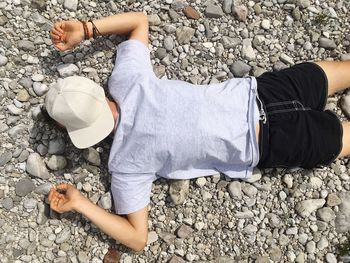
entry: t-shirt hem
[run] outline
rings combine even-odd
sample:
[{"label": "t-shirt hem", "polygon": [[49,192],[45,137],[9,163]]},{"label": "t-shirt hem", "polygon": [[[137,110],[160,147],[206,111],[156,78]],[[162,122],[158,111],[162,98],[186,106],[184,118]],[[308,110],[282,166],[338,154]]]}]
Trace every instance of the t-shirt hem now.
[{"label": "t-shirt hem", "polygon": [[116,211],[117,209],[116,213],[120,215],[124,215],[129,214],[136,212],[141,209],[147,206],[148,204],[149,206],[150,200],[145,201],[147,202],[141,202],[139,205],[132,209],[118,209],[117,207]]}]

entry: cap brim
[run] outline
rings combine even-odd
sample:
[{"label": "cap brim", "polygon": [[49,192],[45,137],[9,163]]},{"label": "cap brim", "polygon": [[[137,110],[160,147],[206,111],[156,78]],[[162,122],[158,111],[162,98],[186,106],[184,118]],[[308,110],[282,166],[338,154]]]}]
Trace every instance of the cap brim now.
[{"label": "cap brim", "polygon": [[113,115],[109,106],[107,102],[103,106],[101,114],[97,120],[93,124],[86,128],[80,129],[66,127],[73,144],[78,148],[82,149],[87,148],[96,144],[101,141],[109,135],[112,131],[114,127],[115,121]]}]

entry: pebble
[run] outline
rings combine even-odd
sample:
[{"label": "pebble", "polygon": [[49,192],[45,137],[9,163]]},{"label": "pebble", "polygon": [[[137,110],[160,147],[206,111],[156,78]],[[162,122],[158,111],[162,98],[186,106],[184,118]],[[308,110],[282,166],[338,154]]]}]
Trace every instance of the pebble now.
[{"label": "pebble", "polygon": [[338,195],[334,193],[330,193],[327,197],[327,206],[332,207],[337,206],[341,204],[341,199],[337,196]]},{"label": "pebble", "polygon": [[176,38],[178,42],[180,45],[189,43],[193,36],[194,36],[195,30],[192,28],[185,26],[181,26],[176,29]]},{"label": "pebble", "polygon": [[270,21],[266,19],[264,19],[263,21],[262,19],[261,26],[262,28],[266,30],[269,30],[271,25],[270,26]]},{"label": "pebble", "polygon": [[26,51],[33,51],[35,50],[35,46],[34,43],[28,40],[19,40],[17,43],[19,49]]},{"label": "pebble", "polygon": [[223,3],[223,8],[222,6],[223,11],[227,14],[231,13],[233,1],[231,0],[224,0]]},{"label": "pebble", "polygon": [[79,68],[74,64],[62,64],[58,66],[57,65],[57,70],[60,76],[64,78],[67,77],[75,75],[79,72]]},{"label": "pebble", "polygon": [[206,181],[205,177],[200,177],[196,179],[196,185],[201,188],[206,184]]},{"label": "pebble", "polygon": [[150,14],[152,15],[148,15],[148,21],[150,26],[157,26],[161,24],[161,20],[159,16],[156,14]]},{"label": "pebble", "polygon": [[251,39],[244,39],[242,43],[242,52],[241,54],[243,58],[248,60],[249,61],[254,61],[256,57],[255,51],[254,50],[252,46],[252,42]]},{"label": "pebble", "polygon": [[56,244],[61,244],[65,242],[69,239],[70,239],[71,235],[71,233],[70,229],[66,227],[67,228],[64,228],[61,232],[57,234],[55,241]]},{"label": "pebble", "polygon": [[33,85],[33,89],[36,95],[39,96],[43,96],[49,89],[47,85],[37,82],[34,82]]},{"label": "pebble", "polygon": [[41,74],[33,74],[31,77],[32,81],[36,82],[40,82],[44,81],[45,77]]},{"label": "pebble", "polygon": [[38,194],[45,195],[47,195],[52,187],[53,187],[53,184],[49,182],[45,182],[47,183],[44,183],[35,188],[34,192]]},{"label": "pebble", "polygon": [[190,6],[186,6],[183,10],[183,11],[187,18],[194,19],[194,20],[198,20],[200,18],[200,14],[192,7]]},{"label": "pebble", "polygon": [[8,197],[7,197],[3,199],[1,203],[4,209],[5,208],[7,210],[11,210],[13,207],[14,206],[12,198]]},{"label": "pebble", "polygon": [[337,46],[333,40],[326,38],[322,37],[319,39],[319,43],[320,47],[324,47],[323,48],[332,50],[336,48]]},{"label": "pebble", "polygon": [[335,226],[338,233],[342,233],[350,231],[350,193],[348,192],[346,193],[342,193],[340,194],[340,198],[342,203],[339,206],[339,211],[336,213]]},{"label": "pebble", "polygon": [[311,213],[320,208],[325,204],[325,200],[323,199],[308,199],[310,200],[306,200],[299,202],[296,206],[296,210],[300,216],[304,217],[308,217],[312,214]]},{"label": "pebble", "polygon": [[37,153],[34,153],[30,154],[27,160],[26,167],[26,171],[31,175],[45,180],[50,178],[51,177],[46,167],[39,154]]},{"label": "pebble", "polygon": [[0,166],[3,166],[9,162],[12,158],[12,153],[10,151],[6,151],[6,150],[0,154]]},{"label": "pebble", "polygon": [[157,241],[158,239],[158,234],[154,231],[150,231],[148,234],[147,245],[148,243],[148,245],[153,243]]},{"label": "pebble", "polygon": [[235,199],[239,199],[238,200],[242,199],[242,194],[241,183],[238,181],[235,181],[231,182],[228,186],[228,191],[231,197]]},{"label": "pebble", "polygon": [[245,194],[249,197],[254,197],[256,196],[258,192],[257,188],[249,184],[243,184],[242,190],[244,194]]},{"label": "pebble", "polygon": [[230,70],[234,75],[236,77],[242,77],[246,75],[250,72],[251,68],[252,67],[242,61],[235,61],[231,66]]},{"label": "pebble", "polygon": [[174,46],[174,42],[172,37],[170,36],[168,36],[164,38],[164,48],[168,51],[169,51],[173,50]]},{"label": "pebble", "polygon": [[347,95],[342,97],[340,102],[341,108],[343,112],[346,116],[348,118],[350,118],[350,95]]},{"label": "pebble", "polygon": [[27,210],[31,210],[35,208],[37,205],[37,200],[33,198],[29,198],[29,199],[24,200],[23,205]]},{"label": "pebble", "polygon": [[222,8],[220,6],[210,3],[206,8],[205,12],[207,17],[212,18],[219,18],[223,16],[224,14]]},{"label": "pebble", "polygon": [[247,20],[248,12],[248,8],[244,5],[234,5],[233,9],[233,13],[235,14],[239,21],[245,22]]},{"label": "pebble", "polygon": [[54,171],[56,171],[64,169],[67,165],[67,161],[65,157],[64,156],[52,155],[49,159],[47,163],[46,163],[48,167],[49,168]]},{"label": "pebble", "polygon": [[332,253],[327,253],[326,256],[326,262],[329,263],[336,263],[338,262],[336,256]]},{"label": "pebble", "polygon": [[50,140],[48,148],[48,153],[52,155],[60,155],[64,154],[66,148],[66,144],[64,140],[61,138],[56,138],[58,139]]},{"label": "pebble", "polygon": [[175,180],[171,182],[169,189],[169,194],[172,201],[175,205],[183,204],[186,199],[187,196],[189,191],[189,180]]},{"label": "pebble", "polygon": [[22,179],[16,183],[15,187],[15,191],[18,196],[23,197],[32,192],[35,188],[35,186],[31,179]]},{"label": "pebble", "polygon": [[78,4],[78,0],[64,0],[64,5],[63,3],[64,8],[65,8],[71,11],[76,11],[77,9]]},{"label": "pebble", "polygon": [[28,90],[22,89],[17,93],[16,99],[21,102],[27,102],[30,98],[30,96],[28,92],[26,91]]},{"label": "pebble", "polygon": [[88,161],[90,163],[96,166],[100,166],[101,165],[101,161],[99,152],[95,149],[91,147],[84,149],[83,154],[84,159]]},{"label": "pebble", "polygon": [[8,58],[7,57],[0,54],[0,66],[5,66],[8,62]]},{"label": "pebble", "polygon": [[100,199],[98,203],[98,205],[105,209],[106,210],[108,210],[112,208],[112,203],[111,196],[110,192],[106,192],[108,193],[103,194]]}]

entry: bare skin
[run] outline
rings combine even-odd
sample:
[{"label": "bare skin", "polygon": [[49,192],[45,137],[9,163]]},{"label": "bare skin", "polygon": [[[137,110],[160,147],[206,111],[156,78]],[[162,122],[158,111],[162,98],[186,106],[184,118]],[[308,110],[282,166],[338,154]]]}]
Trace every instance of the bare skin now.
[{"label": "bare skin", "polygon": [[[350,87],[350,61],[322,61],[320,62],[315,62],[325,71],[328,81],[328,96],[330,96],[337,92],[343,91],[345,89]],[[343,130],[343,136],[342,140],[343,142],[343,146],[338,158],[341,158],[350,155],[350,122],[346,121],[342,122]]]},{"label": "bare skin", "polygon": [[[76,188],[68,184],[62,184],[51,189],[49,195],[49,201],[52,209],[60,213],[71,211],[76,211],[82,214],[90,220],[105,233],[134,250],[140,251],[146,246],[148,231],[148,208],[147,206],[133,213],[129,214],[125,217],[109,213],[91,202],[88,198],[84,197]],[[148,46],[148,24],[147,17],[142,13],[136,13],[131,12],[116,15],[104,18],[94,21],[102,35],[115,34],[124,34],[129,35],[129,38],[138,40]],[[72,49],[84,40],[84,32],[82,24],[77,21],[62,21],[55,24],[51,32],[51,36],[54,46],[61,51]],[[350,86],[350,61],[348,62],[317,62],[324,70],[328,78],[329,96]],[[350,122],[344,122],[343,148],[339,157],[350,155]],[[117,106],[115,102],[107,100],[116,121],[118,117]],[[90,38],[92,35],[92,23],[87,23]],[[259,134],[259,125],[256,129]]]}]

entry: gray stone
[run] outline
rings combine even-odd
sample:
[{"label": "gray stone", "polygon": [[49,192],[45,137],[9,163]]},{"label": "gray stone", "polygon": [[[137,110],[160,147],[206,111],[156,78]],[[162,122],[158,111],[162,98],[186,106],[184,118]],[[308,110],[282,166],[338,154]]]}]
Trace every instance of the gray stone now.
[{"label": "gray stone", "polygon": [[228,191],[231,197],[235,199],[241,200],[242,199],[242,195],[241,184],[239,181],[235,181],[231,182],[228,186]]},{"label": "gray stone", "polygon": [[233,0],[224,0],[223,3],[223,7],[222,7],[224,12],[227,14],[231,13],[232,8]]},{"label": "gray stone", "polygon": [[271,25],[269,20],[265,19],[263,21],[262,19],[261,26],[262,28],[266,30],[269,30]]},{"label": "gray stone", "polygon": [[212,18],[221,18],[224,14],[222,8],[220,6],[212,4],[211,2],[206,8],[205,12],[207,17]]},{"label": "gray stone", "polygon": [[322,37],[319,39],[319,43],[320,47],[322,47],[326,49],[332,50],[336,48],[337,46],[335,42],[333,42],[335,41],[324,37]]},{"label": "gray stone", "polygon": [[335,225],[336,230],[338,233],[342,233],[349,232],[350,230],[350,192],[345,192],[340,194],[340,198],[342,202],[339,206],[339,210],[336,214]]},{"label": "gray stone", "polygon": [[161,20],[159,16],[156,14],[151,14],[153,15],[148,15],[148,21],[150,26],[157,26],[161,24]]},{"label": "gray stone", "polygon": [[343,61],[345,61],[350,60],[350,53],[348,54],[343,54],[340,56],[340,60]]},{"label": "gray stone", "polygon": [[1,203],[2,203],[3,208],[6,208],[4,209],[9,210],[13,208],[13,200],[9,197],[7,197],[3,199]]},{"label": "gray stone", "polygon": [[183,204],[188,194],[189,190],[189,180],[173,180],[170,185],[169,190],[169,194],[171,199],[175,205]]},{"label": "gray stone", "polygon": [[221,40],[222,40],[222,44],[225,49],[231,48],[235,48],[236,47],[243,42],[242,41],[240,38],[233,38],[225,36],[223,36]]},{"label": "gray stone", "polygon": [[71,237],[71,233],[69,228],[67,227],[65,228],[59,233],[58,234],[56,237],[55,241],[58,245],[59,244],[66,242]]},{"label": "gray stone", "polygon": [[254,183],[260,180],[262,176],[260,169],[256,168],[254,168],[253,171],[252,175],[250,177],[244,178],[242,179],[246,182],[250,183]]},{"label": "gray stone", "polygon": [[83,153],[83,157],[90,163],[96,166],[100,166],[101,162],[100,155],[98,151],[92,147],[88,147],[90,148],[84,149]]},{"label": "gray stone", "polygon": [[254,215],[252,211],[246,210],[248,211],[240,212],[236,212],[234,215],[235,218],[242,219],[246,219],[254,217]]},{"label": "gray stone", "polygon": [[323,199],[308,199],[310,200],[305,200],[298,203],[295,208],[298,214],[303,217],[309,217],[311,214],[313,212],[320,208],[325,204],[325,200]]},{"label": "gray stone", "polygon": [[65,78],[66,77],[72,76],[78,73],[79,72],[79,68],[74,64],[62,64],[58,66],[57,65],[57,70],[60,76]]},{"label": "gray stone", "polygon": [[12,159],[12,154],[11,152],[6,150],[7,151],[2,152],[0,155],[0,166],[3,166],[7,163]]},{"label": "gray stone", "polygon": [[9,19],[5,16],[2,16],[1,14],[0,19],[0,26],[3,26],[7,24],[8,20]]},{"label": "gray stone", "polygon": [[37,82],[34,82],[33,87],[33,89],[36,95],[39,96],[43,96],[49,89],[47,85]]},{"label": "gray stone", "polygon": [[171,51],[174,47],[174,42],[172,37],[171,36],[167,36],[166,38],[165,36],[164,43],[164,47],[167,51]]},{"label": "gray stone", "polygon": [[158,234],[154,231],[150,231],[148,234],[147,244],[151,244],[157,241],[158,239]]},{"label": "gray stone", "polygon": [[61,170],[65,168],[67,164],[67,161],[65,157],[63,156],[56,155],[52,155],[46,163],[48,167],[52,170],[56,171]]},{"label": "gray stone", "polygon": [[284,63],[291,65],[294,65],[295,64],[293,60],[293,58],[292,58],[286,54],[284,53],[282,53],[280,57],[280,60]]},{"label": "gray stone", "polygon": [[34,43],[28,40],[19,40],[17,44],[19,49],[26,51],[33,51],[35,50],[35,46]]},{"label": "gray stone", "polygon": [[65,142],[62,138],[59,138],[52,140],[49,142],[48,153],[54,155],[59,155],[64,154],[66,146]]},{"label": "gray stone", "polygon": [[85,263],[90,261],[90,257],[87,252],[81,251],[79,251],[78,255],[78,259],[80,263]]},{"label": "gray stone", "polygon": [[206,178],[204,177],[200,177],[195,180],[197,181],[195,181],[197,186],[201,188],[206,184]]},{"label": "gray stone", "polygon": [[45,223],[48,219],[50,213],[50,209],[49,206],[41,202],[40,201],[37,205],[38,209],[38,212],[36,220],[37,224],[41,225]]},{"label": "gray stone", "polygon": [[174,242],[176,238],[176,236],[174,234],[165,232],[161,232],[160,231],[159,236],[166,244],[171,245],[169,244],[174,244]]},{"label": "gray stone", "polygon": [[233,12],[238,19],[240,21],[245,22],[247,20],[248,12],[248,8],[244,5],[234,5],[233,10]]},{"label": "gray stone", "polygon": [[194,230],[189,226],[185,224],[182,224],[177,230],[176,235],[180,238],[186,238],[192,234]]},{"label": "gray stone", "polygon": [[5,66],[7,64],[8,60],[8,58],[0,54],[0,66]]},{"label": "gray stone", "polygon": [[336,256],[332,253],[327,253],[326,256],[326,262],[329,263],[336,263],[338,262]]},{"label": "gray stone", "polygon": [[24,200],[23,205],[26,209],[30,210],[34,209],[37,205],[37,200],[34,199],[34,198],[31,198]]},{"label": "gray stone", "polygon": [[179,257],[175,255],[173,256],[172,256],[169,262],[170,263],[186,263],[186,261]]},{"label": "gray stone", "polygon": [[65,8],[71,11],[76,11],[77,9],[78,4],[78,0],[64,0],[64,5],[63,3],[64,8]]},{"label": "gray stone", "polygon": [[302,8],[308,8],[311,4],[310,0],[298,0],[296,1],[298,6]]},{"label": "gray stone", "polygon": [[338,194],[332,193],[330,193],[327,197],[327,206],[331,207],[340,205],[342,201],[341,200],[337,195]]},{"label": "gray stone", "polygon": [[112,203],[111,196],[110,192],[106,192],[108,193],[103,194],[100,199],[98,203],[99,205],[100,206],[105,209],[108,210],[112,208]]},{"label": "gray stone", "polygon": [[235,77],[242,77],[246,75],[250,72],[251,68],[252,67],[242,61],[236,61],[231,65],[230,70],[232,72]]},{"label": "gray stone", "polygon": [[181,26],[176,29],[176,36],[177,40],[180,45],[189,43],[195,32],[195,29],[185,26]]},{"label": "gray stone", "polygon": [[244,39],[242,43],[242,50],[241,54],[243,58],[248,60],[249,61],[254,61],[256,57],[255,51],[254,50],[252,46],[252,42],[251,39]]},{"label": "gray stone", "polygon": [[270,251],[269,255],[271,260],[274,262],[278,262],[281,261],[282,257],[282,252],[280,248],[275,246],[270,250]]},{"label": "gray stone", "polygon": [[250,184],[243,184],[242,189],[243,193],[247,195],[249,197],[254,197],[256,196],[258,191],[257,188]]},{"label": "gray stone", "polygon": [[18,83],[22,86],[28,90],[31,88],[32,88],[33,82],[31,79],[32,78],[21,78]]},{"label": "gray stone", "polygon": [[20,154],[18,158],[19,163],[20,162],[22,162],[26,161],[30,154],[29,151],[25,150],[23,150]]},{"label": "gray stone", "polygon": [[33,7],[42,11],[44,11],[45,10],[47,5],[47,1],[45,0],[32,0],[32,5]]},{"label": "gray stone", "polygon": [[164,48],[158,48],[155,53],[155,56],[161,60],[165,57],[166,57],[168,53],[166,49]]},{"label": "gray stone", "polygon": [[47,195],[52,187],[53,187],[53,184],[49,182],[45,182],[47,183],[44,183],[35,188],[34,192],[38,194],[45,195]]},{"label": "gray stone", "polygon": [[51,177],[46,167],[39,154],[37,153],[33,153],[31,154],[30,154],[27,160],[26,167],[26,171],[30,174],[34,176],[45,180],[50,178]]},{"label": "gray stone", "polygon": [[23,197],[25,196],[34,190],[35,186],[31,179],[21,179],[20,181],[16,183],[15,190],[16,194],[21,197]]},{"label": "gray stone", "polygon": [[23,111],[23,109],[21,109],[12,104],[8,105],[7,104],[7,108],[9,112],[13,115],[20,115]]}]

